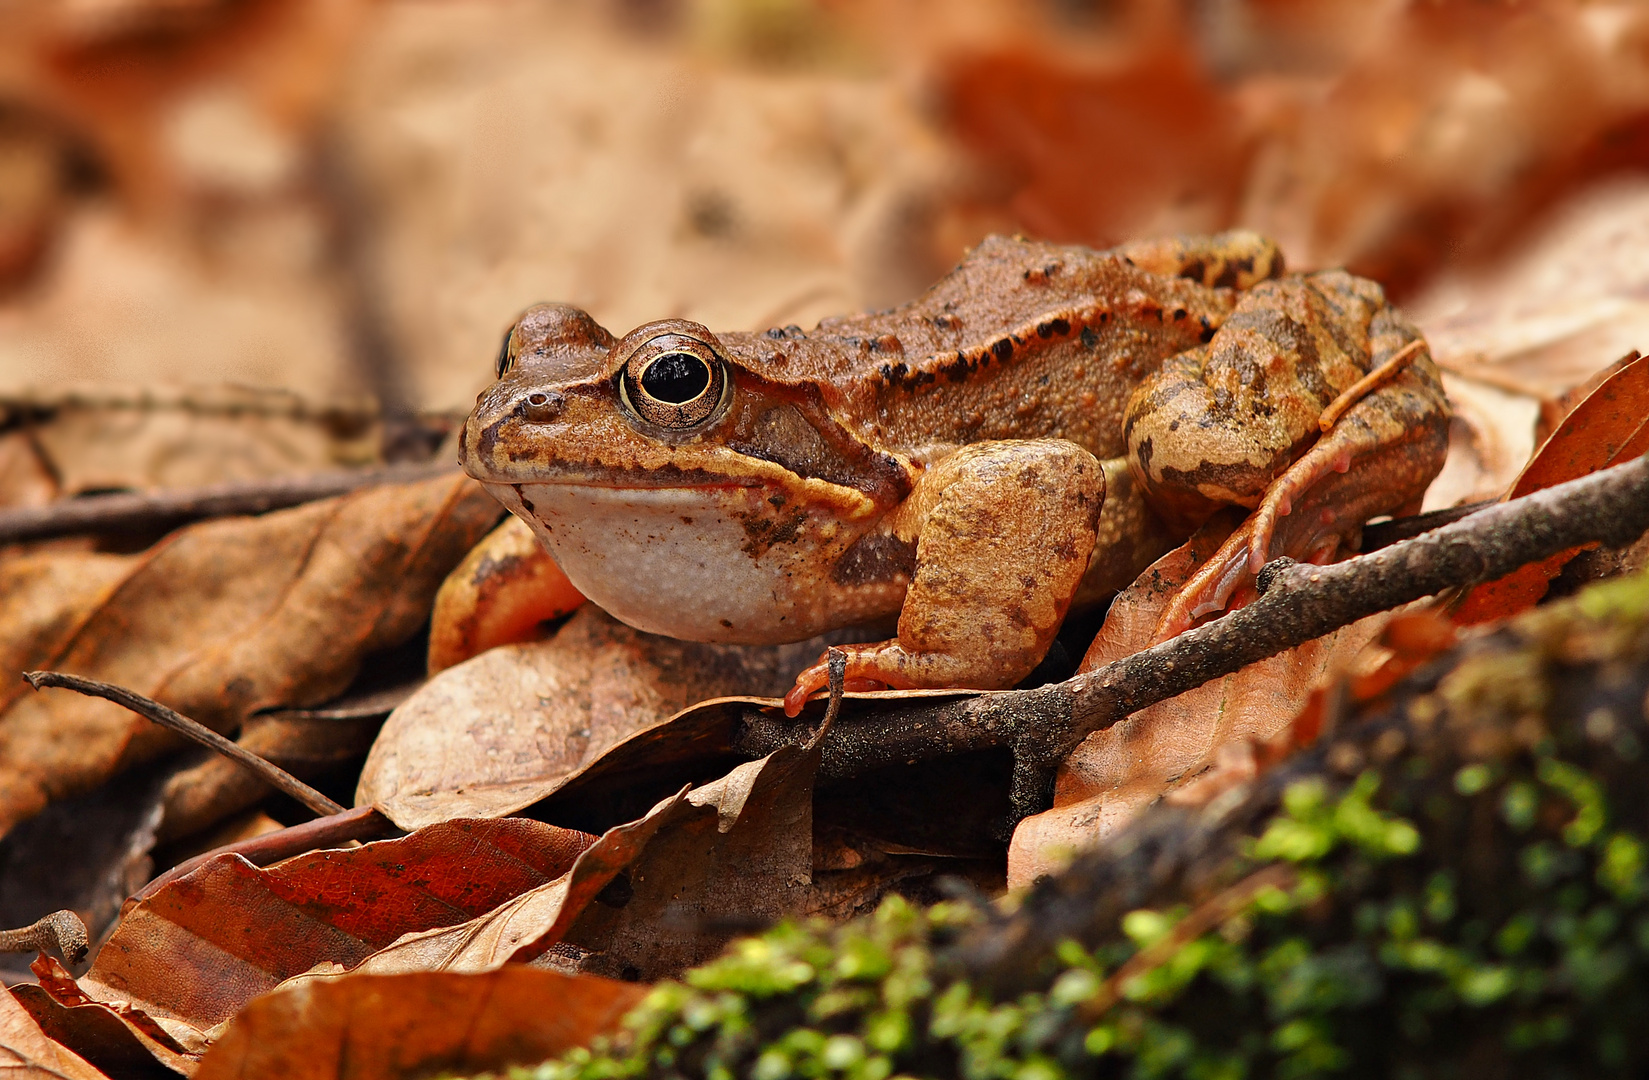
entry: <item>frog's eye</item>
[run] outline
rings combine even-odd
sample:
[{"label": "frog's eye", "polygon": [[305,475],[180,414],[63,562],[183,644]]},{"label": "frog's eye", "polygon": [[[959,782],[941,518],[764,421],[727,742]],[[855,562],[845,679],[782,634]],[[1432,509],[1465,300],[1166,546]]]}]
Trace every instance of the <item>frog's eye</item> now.
[{"label": "frog's eye", "polygon": [[661,347],[641,351],[625,365],[620,374],[619,391],[625,406],[639,418],[658,427],[679,430],[697,426],[717,413],[730,385],[724,362],[702,343],[678,339],[660,343]]},{"label": "frog's eye", "polygon": [[505,333],[495,361],[495,372],[497,378],[501,378],[509,372],[515,366],[516,354],[512,347],[515,327],[512,325]]}]

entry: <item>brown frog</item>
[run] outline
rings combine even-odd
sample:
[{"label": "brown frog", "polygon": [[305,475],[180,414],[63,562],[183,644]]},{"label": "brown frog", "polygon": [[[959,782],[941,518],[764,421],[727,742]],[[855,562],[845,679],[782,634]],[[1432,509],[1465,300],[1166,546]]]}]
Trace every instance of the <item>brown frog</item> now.
[{"label": "brown frog", "polygon": [[[850,686],[1003,688],[1019,682],[1043,657],[1073,601],[1117,588],[1164,547],[1152,510],[1180,537],[1226,504],[1255,508],[1248,522],[1186,590],[1159,629],[1169,635],[1224,603],[1270,556],[1323,559],[1353,540],[1369,516],[1412,509],[1444,460],[1449,409],[1419,332],[1386,301],[1379,286],[1341,271],[1284,275],[1276,246],[1251,232],[1132,243],[1107,252],[992,236],[923,296],[897,309],[751,333],[716,333],[683,319],[649,322],[617,340],[580,309],[546,304],[527,310],[505,338],[495,383],[480,396],[461,436],[461,464],[530,526],[576,587],[615,616],[643,630],[699,641],[766,644],[799,640],[835,628],[897,617],[897,637],[845,648]],[[822,662],[801,673],[787,703],[792,712],[827,679]]]}]

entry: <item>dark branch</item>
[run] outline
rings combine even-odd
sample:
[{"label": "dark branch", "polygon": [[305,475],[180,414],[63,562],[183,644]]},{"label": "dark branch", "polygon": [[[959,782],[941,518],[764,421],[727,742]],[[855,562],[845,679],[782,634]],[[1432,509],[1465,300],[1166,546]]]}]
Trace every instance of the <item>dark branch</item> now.
[{"label": "dark branch", "polygon": [[80,534],[171,528],[198,519],[231,515],[256,514],[343,494],[368,486],[419,481],[456,471],[454,466],[445,463],[327,472],[302,476],[269,478],[188,489],[163,490],[151,493],[112,494],[66,499],[43,506],[0,510],[0,545]]},{"label": "dark branch", "polygon": [[[1593,541],[1620,547],[1649,530],[1649,455],[1504,504],[1494,504],[1466,518],[1373,553],[1328,566],[1275,564],[1267,568],[1265,593],[1247,607],[1085,675],[1034,690],[995,692],[923,706],[897,701],[859,701],[857,713],[839,717],[824,747],[819,775],[826,778],[857,775],[883,766],[991,747],[1011,747],[1015,756],[1014,800],[1017,814],[1042,809],[1050,771],[1088,735],[1112,725],[1130,714],[1362,619],[1448,589],[1497,579],[1526,564]],[[751,709],[737,739],[737,750],[753,757],[806,740],[810,725]]]},{"label": "dark branch", "polygon": [[22,676],[37,690],[51,687],[66,688],[85,695],[109,700],[213,750],[240,764],[266,783],[290,796],[320,816],[334,815],[343,812],[345,808],[277,766],[197,722],[150,698],[110,683],[57,672],[33,671]]}]

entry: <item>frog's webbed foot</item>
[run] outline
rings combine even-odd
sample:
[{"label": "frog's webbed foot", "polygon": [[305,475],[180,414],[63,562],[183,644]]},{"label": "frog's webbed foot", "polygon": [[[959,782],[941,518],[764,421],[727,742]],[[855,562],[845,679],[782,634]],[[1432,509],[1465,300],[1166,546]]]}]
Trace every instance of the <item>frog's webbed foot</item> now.
[{"label": "frog's webbed foot", "polygon": [[[836,647],[846,655],[847,689],[865,689],[874,684],[900,689],[961,687],[995,689],[1014,686],[1038,664],[1053,641],[1090,560],[1106,483],[1098,461],[1084,449],[1062,439],[971,443],[929,469],[901,508],[892,527],[916,538],[915,568],[900,613],[896,640]],[[785,700],[787,713],[795,715],[809,694],[825,687],[829,675],[823,658],[801,674]]]}]

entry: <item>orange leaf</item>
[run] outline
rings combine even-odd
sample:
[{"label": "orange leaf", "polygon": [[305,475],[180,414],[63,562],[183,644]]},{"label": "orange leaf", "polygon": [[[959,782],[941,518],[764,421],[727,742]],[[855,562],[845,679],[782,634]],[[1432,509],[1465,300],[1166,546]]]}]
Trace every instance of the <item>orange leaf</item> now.
[{"label": "orange leaf", "polygon": [[[1599,470],[1649,451],[1649,359],[1640,358],[1627,364],[1579,403],[1537,452],[1503,498],[1513,499]],[[1521,568],[1502,578],[1474,587],[1455,606],[1451,614],[1456,624],[1469,625],[1503,618],[1533,606],[1545,595],[1550,582],[1582,548],[1574,548]]]},{"label": "orange leaf", "polygon": [[9,992],[0,989],[0,1058],[8,1080],[107,1080],[106,1076],[77,1055],[48,1037],[24,1008]]},{"label": "orange leaf", "polygon": [[254,1000],[236,1016],[202,1062],[194,1080],[236,1080],[253,1077],[278,1077],[287,1080],[366,1080],[500,1070],[512,1064],[533,1064],[583,1044],[613,1028],[650,988],[591,976],[573,976],[517,965],[483,973],[423,972],[395,975],[356,975],[300,982]]}]

